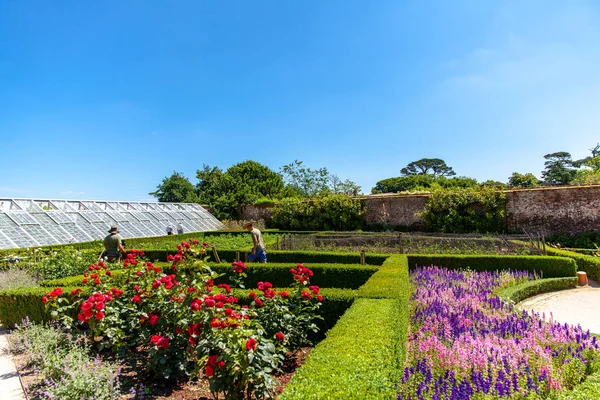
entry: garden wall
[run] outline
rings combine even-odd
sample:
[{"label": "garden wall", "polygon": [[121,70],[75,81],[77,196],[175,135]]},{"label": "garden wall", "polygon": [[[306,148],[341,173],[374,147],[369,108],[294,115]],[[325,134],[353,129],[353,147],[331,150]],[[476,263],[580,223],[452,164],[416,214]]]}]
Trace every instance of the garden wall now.
[{"label": "garden wall", "polygon": [[[523,228],[529,232],[538,232],[544,234],[573,233],[600,229],[600,185],[592,186],[526,189],[506,191],[506,224],[509,232],[521,232]],[[414,214],[423,210],[429,198],[429,194],[389,195],[365,196],[361,198],[366,207],[365,220],[366,224],[372,226],[396,226],[409,227],[414,230],[423,230],[423,220]],[[248,205],[243,208],[243,220],[271,219],[270,206],[258,206]]]},{"label": "garden wall", "polygon": [[531,232],[539,232],[544,234],[573,233],[600,229],[600,185],[588,186],[551,188],[506,191],[506,220],[509,231],[521,231],[523,228]]}]

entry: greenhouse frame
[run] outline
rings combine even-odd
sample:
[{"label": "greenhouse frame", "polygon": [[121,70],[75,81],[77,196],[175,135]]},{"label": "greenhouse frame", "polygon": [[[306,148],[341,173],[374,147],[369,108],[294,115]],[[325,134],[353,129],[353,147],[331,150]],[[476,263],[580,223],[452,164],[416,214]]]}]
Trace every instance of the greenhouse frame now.
[{"label": "greenhouse frame", "polygon": [[5,249],[85,242],[103,239],[111,226],[116,225],[122,238],[134,238],[166,235],[166,231],[169,224],[175,231],[178,224],[182,225],[185,233],[210,231],[222,228],[222,223],[200,205],[193,203],[170,203],[114,201],[0,198],[0,249]]}]

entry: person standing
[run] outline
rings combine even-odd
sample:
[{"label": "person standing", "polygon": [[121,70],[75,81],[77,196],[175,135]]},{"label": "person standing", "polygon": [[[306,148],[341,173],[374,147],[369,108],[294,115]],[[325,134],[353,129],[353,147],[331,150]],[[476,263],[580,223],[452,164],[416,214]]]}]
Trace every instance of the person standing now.
[{"label": "person standing", "polygon": [[173,233],[173,227],[170,225],[168,225],[166,229],[167,235],[172,235]]},{"label": "person standing", "polygon": [[107,259],[108,262],[115,262],[119,260],[122,253],[127,253],[123,245],[123,240],[119,233],[117,226],[111,226],[110,230],[108,231],[109,235],[104,238],[104,249],[105,247],[104,255]]},{"label": "person standing", "polygon": [[251,234],[253,242],[253,247],[252,251],[248,255],[249,261],[258,261],[262,263],[267,263],[266,250],[265,246],[261,231],[257,228],[253,227],[252,223],[248,222],[243,225],[244,228],[248,230]]},{"label": "person standing", "polygon": [[177,227],[177,233],[179,234],[183,234],[184,232],[184,231],[183,227],[181,223],[179,223]]}]

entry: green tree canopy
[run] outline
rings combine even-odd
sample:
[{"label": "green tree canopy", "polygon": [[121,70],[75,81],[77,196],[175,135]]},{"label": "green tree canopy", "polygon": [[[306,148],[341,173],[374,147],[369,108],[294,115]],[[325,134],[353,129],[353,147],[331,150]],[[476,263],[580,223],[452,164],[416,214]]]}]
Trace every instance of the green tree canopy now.
[{"label": "green tree canopy", "polygon": [[571,158],[571,154],[567,152],[558,152],[547,154],[543,157],[547,160],[544,164],[546,169],[541,173],[545,184],[554,186],[561,185],[569,185],[574,176],[576,171],[574,162]]},{"label": "green tree canopy", "polygon": [[159,202],[195,203],[199,201],[194,185],[182,174],[174,171],[172,175],[163,179],[162,183],[157,186],[157,190],[149,193],[151,195],[157,198]]},{"label": "green tree canopy", "polygon": [[256,161],[248,160],[232,166],[224,172],[218,168],[204,165],[203,169],[197,171],[197,177],[199,181],[197,185],[198,194],[201,201],[209,205],[217,218],[224,219],[239,218],[241,214],[241,205],[253,203],[260,198],[268,198],[275,199],[283,196],[284,184],[282,176]]},{"label": "green tree canopy", "polygon": [[373,194],[384,193],[425,191],[429,191],[438,188],[464,188],[478,186],[476,179],[465,177],[456,177],[448,178],[444,176],[436,177],[430,174],[420,175],[412,175],[390,178],[378,181],[371,191]]},{"label": "green tree canopy", "polygon": [[436,177],[445,176],[452,176],[456,175],[452,168],[446,165],[446,164],[443,160],[436,158],[425,158],[409,163],[406,167],[401,169],[401,174],[405,176],[416,175],[425,175],[430,174]]},{"label": "green tree canopy", "polygon": [[514,173],[509,177],[508,183],[510,187],[521,188],[531,188],[540,186],[539,179],[531,173],[521,174],[516,172],[512,172]]},{"label": "green tree canopy", "polygon": [[285,182],[292,192],[301,197],[310,198],[326,195],[330,192],[328,183],[329,177],[329,171],[325,168],[321,168],[314,170],[303,165],[303,161],[293,160],[295,161],[282,167],[281,168],[281,173],[284,178]]}]

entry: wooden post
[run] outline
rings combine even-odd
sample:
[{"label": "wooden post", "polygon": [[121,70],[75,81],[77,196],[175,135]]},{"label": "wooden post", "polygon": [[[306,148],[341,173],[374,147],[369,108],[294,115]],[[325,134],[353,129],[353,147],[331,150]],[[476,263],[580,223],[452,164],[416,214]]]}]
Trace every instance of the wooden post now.
[{"label": "wooden post", "polygon": [[276,250],[280,250],[279,247],[279,236],[277,236],[276,241]]},{"label": "wooden post", "polygon": [[544,255],[547,255],[546,246],[545,240],[545,236],[543,235],[542,234],[542,239],[543,251]]},{"label": "wooden post", "polygon": [[221,263],[221,261],[219,257],[218,253],[215,246],[212,246],[213,254],[214,257],[216,262],[219,263]]},{"label": "wooden post", "polygon": [[365,250],[363,249],[361,249],[360,254],[360,263],[361,265],[365,265]]},{"label": "wooden post", "polygon": [[236,261],[239,262],[240,260],[240,252],[238,251],[236,251]]},{"label": "wooden post", "polygon": [[246,263],[250,262],[248,260],[248,253],[246,252],[244,253],[245,257],[245,263]]}]

